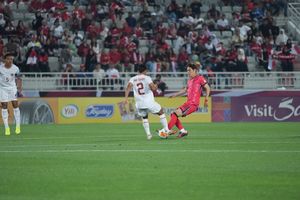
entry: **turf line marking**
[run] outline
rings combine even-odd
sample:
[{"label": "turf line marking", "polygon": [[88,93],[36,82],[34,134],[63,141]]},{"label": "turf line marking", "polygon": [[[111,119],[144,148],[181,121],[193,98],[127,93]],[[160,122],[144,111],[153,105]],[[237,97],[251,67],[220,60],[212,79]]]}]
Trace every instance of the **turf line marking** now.
[{"label": "turf line marking", "polygon": [[[55,145],[47,144],[27,145],[10,145],[0,146],[0,148],[4,149],[7,148],[17,148],[44,147],[60,147],[87,146],[117,146],[120,144],[116,143],[111,144],[95,143],[80,143],[78,144],[53,144]],[[248,143],[255,144],[296,144],[300,143],[300,142],[194,142],[188,141],[190,145],[191,144],[234,144],[250,144]],[[159,143],[155,143],[155,145],[186,145],[186,143],[184,143],[177,141],[179,142],[171,143],[165,143],[163,142]],[[140,145],[140,143],[125,143],[121,145],[123,146]]]},{"label": "turf line marking", "polygon": [[[25,138],[27,137],[10,138],[14,141],[17,140],[39,140],[62,139],[60,140],[69,139],[73,139],[92,138],[129,138],[136,137],[134,138],[146,137],[142,134],[143,135],[132,135],[125,134],[121,135],[111,135],[91,136],[80,136],[60,137],[31,137]],[[250,135],[252,136],[234,135],[228,135],[225,134],[221,135],[194,135],[190,138],[201,138],[205,137],[212,138],[216,138],[223,137],[232,138],[232,137],[236,139],[247,138],[251,139],[256,138],[266,138],[270,139],[270,138],[270,135],[262,135],[256,136]],[[278,137],[282,138],[291,137],[300,137],[299,135],[289,135],[285,136],[277,136],[271,137],[272,138],[278,139]],[[7,142],[8,137],[7,136],[0,139],[0,142]]]},{"label": "turf line marking", "polygon": [[123,149],[80,149],[76,150],[39,150],[41,151],[35,150],[26,150],[22,151],[18,150],[0,150],[0,153],[83,153],[88,152],[86,153],[95,152],[99,152],[124,153],[132,153],[130,152],[137,153],[300,153],[300,150],[248,150],[213,150],[197,149],[191,150],[193,149],[187,150],[158,150],[160,149],[154,150],[133,149],[129,150]]}]

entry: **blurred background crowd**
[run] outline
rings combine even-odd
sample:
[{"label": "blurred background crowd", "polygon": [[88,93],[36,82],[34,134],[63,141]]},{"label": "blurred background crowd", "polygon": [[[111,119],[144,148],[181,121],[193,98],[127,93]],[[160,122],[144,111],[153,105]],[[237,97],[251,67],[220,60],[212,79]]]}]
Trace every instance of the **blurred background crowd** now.
[{"label": "blurred background crowd", "polygon": [[300,70],[299,63],[297,56],[300,52],[299,44],[287,30],[284,24],[277,25],[277,17],[287,18],[287,0],[214,0],[210,1],[192,0],[95,0],[17,0],[0,0],[0,56],[6,51],[15,51],[15,62],[20,68],[22,72],[81,72],[83,77],[85,72],[94,72],[94,76],[118,78],[120,72],[135,72],[139,64],[146,64],[150,72],[184,72],[186,64],[191,61],[198,63],[203,71],[211,73],[217,72],[276,71],[289,71]]}]

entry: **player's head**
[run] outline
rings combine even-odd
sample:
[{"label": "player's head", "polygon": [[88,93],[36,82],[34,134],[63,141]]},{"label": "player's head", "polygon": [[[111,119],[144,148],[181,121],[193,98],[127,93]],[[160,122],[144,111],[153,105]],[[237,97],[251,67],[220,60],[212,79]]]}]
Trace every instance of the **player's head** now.
[{"label": "player's head", "polygon": [[146,73],[147,71],[147,67],[146,66],[142,64],[143,65],[139,65],[138,70],[139,73]]},{"label": "player's head", "polygon": [[14,55],[14,53],[10,52],[6,52],[4,55],[4,62],[6,67],[10,67],[13,63]]},{"label": "player's head", "polygon": [[196,76],[197,74],[198,76],[199,67],[200,66],[194,63],[189,63],[187,66],[187,70],[188,76],[192,78]]}]

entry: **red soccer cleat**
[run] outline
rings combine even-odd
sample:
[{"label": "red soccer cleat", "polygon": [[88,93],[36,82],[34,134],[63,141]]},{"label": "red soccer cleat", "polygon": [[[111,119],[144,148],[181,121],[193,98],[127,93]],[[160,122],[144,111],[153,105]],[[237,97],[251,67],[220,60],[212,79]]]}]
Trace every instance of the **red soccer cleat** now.
[{"label": "red soccer cleat", "polygon": [[177,137],[177,138],[181,138],[187,136],[188,134],[188,132],[186,131],[180,131],[178,136]]}]

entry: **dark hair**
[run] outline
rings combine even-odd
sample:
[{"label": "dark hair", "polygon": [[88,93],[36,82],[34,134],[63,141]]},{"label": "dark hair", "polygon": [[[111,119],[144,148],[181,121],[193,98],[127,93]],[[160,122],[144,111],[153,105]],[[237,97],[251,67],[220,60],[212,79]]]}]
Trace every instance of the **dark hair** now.
[{"label": "dark hair", "polygon": [[138,68],[138,72],[141,73],[142,73],[147,70],[147,67],[144,65],[140,65]]},{"label": "dark hair", "polygon": [[193,70],[197,70],[198,71],[199,70],[199,66],[197,64],[193,63],[189,63],[186,67],[187,69],[189,67],[193,69]]},{"label": "dark hair", "polygon": [[6,57],[11,56],[15,56],[15,53],[13,52],[8,52],[4,53],[4,57],[3,55],[4,59],[6,59]]}]

